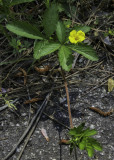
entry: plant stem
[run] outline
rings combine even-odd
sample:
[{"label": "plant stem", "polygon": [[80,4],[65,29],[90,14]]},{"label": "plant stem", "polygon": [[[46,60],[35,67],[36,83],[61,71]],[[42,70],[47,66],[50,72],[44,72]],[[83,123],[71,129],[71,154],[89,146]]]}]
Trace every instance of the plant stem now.
[{"label": "plant stem", "polygon": [[65,88],[67,97],[68,111],[70,124],[70,128],[73,128],[72,115],[71,115],[70,102],[68,89],[67,82],[64,75],[63,70],[61,68],[61,72],[64,82]]},{"label": "plant stem", "polygon": [[77,150],[76,145],[74,149],[75,153],[75,160],[78,160],[77,155]]}]

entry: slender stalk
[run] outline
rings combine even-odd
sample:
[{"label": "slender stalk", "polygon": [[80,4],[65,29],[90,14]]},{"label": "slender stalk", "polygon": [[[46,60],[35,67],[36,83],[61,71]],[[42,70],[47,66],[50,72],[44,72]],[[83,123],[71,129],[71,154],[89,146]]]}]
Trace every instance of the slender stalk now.
[{"label": "slender stalk", "polygon": [[71,115],[70,102],[69,94],[68,89],[67,82],[64,75],[63,70],[61,68],[61,72],[64,82],[65,88],[67,97],[68,111],[70,124],[70,128],[73,128],[72,115]]},{"label": "slender stalk", "polygon": [[[73,128],[72,115],[71,114],[70,101],[68,89],[67,82],[64,75],[63,71],[61,68],[61,72],[64,82],[65,88],[67,97],[68,111],[70,124],[70,128]],[[75,153],[75,158],[74,156],[75,160],[78,160],[77,154],[77,150],[76,145],[74,149]]]},{"label": "slender stalk", "polygon": [[78,160],[77,154],[77,150],[76,145],[74,149],[75,153],[75,160]]}]

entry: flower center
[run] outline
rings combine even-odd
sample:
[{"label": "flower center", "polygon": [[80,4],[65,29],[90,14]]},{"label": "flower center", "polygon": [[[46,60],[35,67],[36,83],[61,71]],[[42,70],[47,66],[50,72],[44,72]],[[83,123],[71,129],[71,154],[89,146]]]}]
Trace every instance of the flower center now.
[{"label": "flower center", "polygon": [[80,37],[75,37],[75,40],[78,40],[79,38]]}]

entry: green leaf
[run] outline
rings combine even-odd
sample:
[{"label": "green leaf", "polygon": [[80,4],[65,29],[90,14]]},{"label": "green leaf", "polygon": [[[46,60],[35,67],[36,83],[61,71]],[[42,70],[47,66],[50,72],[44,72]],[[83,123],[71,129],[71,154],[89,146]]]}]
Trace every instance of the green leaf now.
[{"label": "green leaf", "polygon": [[69,49],[70,48],[80,54],[89,59],[93,61],[97,61],[98,59],[98,57],[95,51],[92,47],[85,44],[80,44],[82,43],[74,45],[69,45]]},{"label": "green leaf", "polygon": [[64,5],[61,3],[57,3],[58,12],[63,12],[64,10]]},{"label": "green leaf", "polygon": [[82,123],[82,124],[77,127],[78,128],[75,127],[71,129],[70,128],[69,134],[72,135],[77,136],[81,135],[81,133],[85,125],[85,123]]},{"label": "green leaf", "polygon": [[80,124],[77,128],[77,132],[79,133],[82,132],[83,129],[85,125],[85,123]]},{"label": "green leaf", "polygon": [[87,129],[84,133],[84,136],[91,136],[97,134],[97,131],[93,129],[93,130],[88,129],[88,131]]},{"label": "green leaf", "polygon": [[84,150],[86,146],[86,139],[83,139],[79,144],[79,148],[82,150]]},{"label": "green leaf", "polygon": [[94,152],[94,150],[92,146],[87,146],[86,149],[88,153],[88,156],[91,157],[93,156]]},{"label": "green leaf", "polygon": [[67,47],[67,46],[64,45],[62,46],[61,47],[58,54],[59,58],[60,66],[62,66],[62,68],[66,71],[70,71],[71,67],[72,69],[73,58],[72,54],[72,50]]},{"label": "green leaf", "polygon": [[34,55],[33,55],[35,59],[37,59],[41,58],[41,57],[49,54],[57,50],[58,49],[60,49],[58,48],[62,45],[61,44],[52,42],[50,43],[47,41],[39,41],[41,42],[36,42],[34,46]]},{"label": "green leaf", "polygon": [[45,34],[48,36],[46,37],[50,37],[56,29],[56,25],[58,21],[58,11],[55,3],[51,3],[53,4],[47,9],[46,10],[43,17],[43,23]]},{"label": "green leaf", "polygon": [[85,33],[89,32],[91,28],[88,26],[76,26],[73,28],[77,31],[81,30],[82,31]]},{"label": "green leaf", "polygon": [[10,6],[17,5],[23,3],[35,1],[36,0],[12,0],[10,4]]},{"label": "green leaf", "polygon": [[10,1],[6,0],[2,0],[2,3],[4,7],[7,6],[8,7],[10,3]]},{"label": "green leaf", "polygon": [[62,43],[65,41],[65,35],[66,35],[65,31],[65,27],[63,23],[59,21],[57,24],[56,33],[59,41]]},{"label": "green leaf", "polygon": [[29,38],[34,39],[38,39],[42,40],[43,38],[42,34],[41,33],[36,27],[31,24],[27,22],[18,21],[14,21],[16,22],[13,22],[9,24],[6,25],[6,28],[10,31],[20,36]]},{"label": "green leaf", "polygon": [[69,135],[74,136],[81,136],[81,133],[78,133],[77,128],[75,127],[71,129],[70,128]]},{"label": "green leaf", "polygon": [[86,138],[88,139],[88,143],[89,143],[93,146],[95,150],[102,151],[102,147],[99,142],[95,139],[91,137]]},{"label": "green leaf", "polygon": [[92,143],[92,147],[93,146],[95,150],[102,151],[102,147],[99,142],[94,142],[96,143]]}]

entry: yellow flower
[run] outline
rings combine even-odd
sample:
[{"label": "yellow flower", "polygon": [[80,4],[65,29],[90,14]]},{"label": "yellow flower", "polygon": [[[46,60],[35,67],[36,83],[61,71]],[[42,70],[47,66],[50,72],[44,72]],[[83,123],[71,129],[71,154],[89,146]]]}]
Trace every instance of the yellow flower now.
[{"label": "yellow flower", "polygon": [[72,30],[70,33],[70,34],[69,38],[70,42],[75,44],[79,42],[82,42],[85,38],[85,33],[83,31],[79,30],[80,31]]}]

